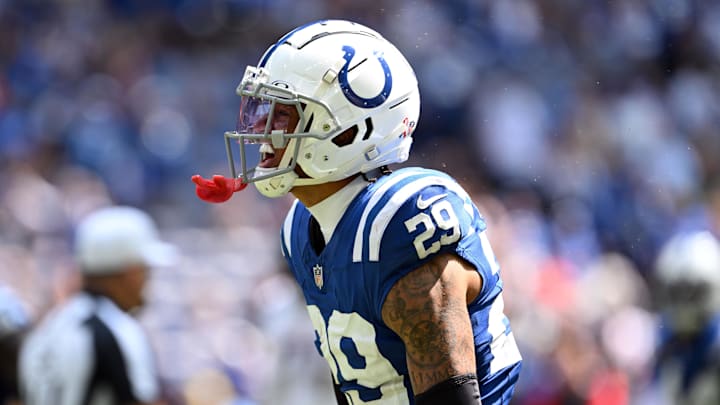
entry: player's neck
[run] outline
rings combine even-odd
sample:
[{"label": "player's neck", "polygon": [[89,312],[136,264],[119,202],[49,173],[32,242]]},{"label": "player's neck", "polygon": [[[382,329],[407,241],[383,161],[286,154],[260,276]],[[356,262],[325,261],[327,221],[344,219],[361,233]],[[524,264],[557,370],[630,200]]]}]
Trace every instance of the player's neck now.
[{"label": "player's neck", "polygon": [[303,203],[307,207],[311,207],[319,203],[337,192],[355,179],[359,175],[354,175],[344,179],[332,182],[317,185],[299,186],[292,187],[291,193]]}]

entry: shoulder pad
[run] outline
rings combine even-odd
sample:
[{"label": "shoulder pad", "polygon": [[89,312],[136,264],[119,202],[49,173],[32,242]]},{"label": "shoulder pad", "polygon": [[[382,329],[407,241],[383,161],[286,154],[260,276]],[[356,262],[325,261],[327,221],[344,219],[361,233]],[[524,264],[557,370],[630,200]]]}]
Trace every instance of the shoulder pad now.
[{"label": "shoulder pad", "polygon": [[[440,172],[421,169],[396,172],[374,191],[362,214],[356,233],[353,249],[353,262],[359,262],[366,258],[373,263],[380,260],[381,245],[389,229],[392,228],[393,239],[407,240],[413,232],[412,225],[406,223],[416,216],[431,215],[433,210],[431,207],[440,201],[450,199],[448,203],[454,207],[463,211],[462,216],[473,218],[475,214],[469,197],[464,189],[450,177]],[[392,220],[397,216],[398,220]]]}]

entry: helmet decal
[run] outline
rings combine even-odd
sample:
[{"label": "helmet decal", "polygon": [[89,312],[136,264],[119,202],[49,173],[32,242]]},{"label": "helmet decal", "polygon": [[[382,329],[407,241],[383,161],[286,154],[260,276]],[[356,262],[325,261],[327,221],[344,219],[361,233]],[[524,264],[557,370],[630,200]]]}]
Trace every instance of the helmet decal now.
[{"label": "helmet decal", "polygon": [[378,106],[385,102],[391,92],[392,86],[392,75],[389,67],[381,52],[374,52],[375,57],[377,58],[383,70],[385,80],[384,85],[380,93],[376,96],[372,98],[362,98],[353,91],[347,78],[349,65],[355,54],[355,49],[351,46],[346,45],[342,48],[345,53],[343,57],[346,61],[338,75],[338,80],[341,87],[346,98],[354,105],[361,108],[373,108]]}]

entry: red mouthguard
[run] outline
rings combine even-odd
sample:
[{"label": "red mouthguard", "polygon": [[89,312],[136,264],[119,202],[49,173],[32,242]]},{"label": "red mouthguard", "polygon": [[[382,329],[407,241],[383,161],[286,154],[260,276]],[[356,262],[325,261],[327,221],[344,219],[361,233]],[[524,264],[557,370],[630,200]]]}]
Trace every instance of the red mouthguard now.
[{"label": "red mouthguard", "polygon": [[221,175],[214,175],[211,180],[196,174],[192,176],[191,180],[196,184],[196,193],[198,197],[204,201],[212,203],[219,203],[224,202],[230,199],[234,192],[240,191],[247,187],[247,183],[243,183],[241,179],[227,178]]}]

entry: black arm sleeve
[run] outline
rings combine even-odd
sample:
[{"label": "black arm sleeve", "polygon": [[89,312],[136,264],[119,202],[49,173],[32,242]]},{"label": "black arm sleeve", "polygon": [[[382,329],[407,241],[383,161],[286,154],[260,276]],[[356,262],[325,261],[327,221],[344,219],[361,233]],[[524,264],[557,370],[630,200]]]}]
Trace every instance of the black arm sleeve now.
[{"label": "black arm sleeve", "polygon": [[454,376],[433,386],[425,392],[415,396],[415,405],[481,405],[478,381],[475,374],[466,374],[459,376]]}]

